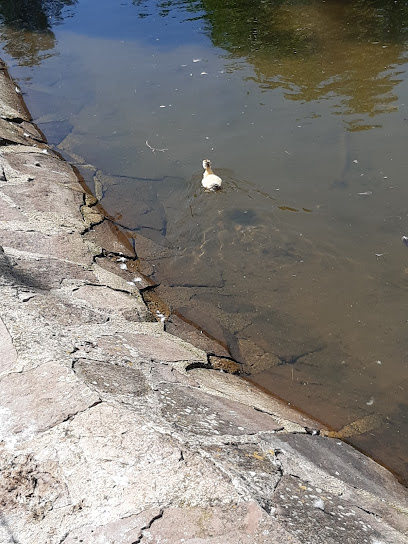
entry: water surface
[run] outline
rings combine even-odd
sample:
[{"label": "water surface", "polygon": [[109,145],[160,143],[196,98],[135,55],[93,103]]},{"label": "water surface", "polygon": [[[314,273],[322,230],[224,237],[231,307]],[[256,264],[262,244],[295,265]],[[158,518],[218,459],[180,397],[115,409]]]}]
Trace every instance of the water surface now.
[{"label": "water surface", "polygon": [[[193,313],[195,321],[223,341],[257,383],[336,429],[361,420],[360,432],[347,439],[394,470],[407,483],[408,295],[408,250],[400,240],[408,231],[408,201],[406,136],[408,119],[407,70],[408,10],[406,2],[369,1],[198,1],[154,2],[101,0],[98,5],[85,1],[36,1],[27,6],[25,2],[0,2],[2,54],[22,87],[29,109],[51,143],[87,175],[108,213],[137,239],[140,235],[151,240],[149,257],[159,287],[156,292],[176,311]],[[201,159],[209,157],[225,184],[222,191],[211,195],[201,191]]]}]

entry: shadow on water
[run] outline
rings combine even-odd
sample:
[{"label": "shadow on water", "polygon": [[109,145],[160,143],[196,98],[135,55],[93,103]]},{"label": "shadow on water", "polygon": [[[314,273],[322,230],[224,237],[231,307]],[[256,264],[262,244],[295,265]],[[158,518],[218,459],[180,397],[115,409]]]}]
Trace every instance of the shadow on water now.
[{"label": "shadow on water", "polygon": [[[405,2],[289,0],[206,0],[167,2],[102,0],[96,9],[81,0],[74,2],[0,2],[2,46],[21,68],[20,78],[31,77],[27,97],[43,132],[90,177],[104,208],[139,244],[144,244],[159,295],[177,312],[186,307],[200,328],[211,327],[211,334],[239,360],[254,381],[336,429],[360,428],[357,435],[343,437],[397,471],[402,480],[407,473],[408,455],[403,437],[408,431],[407,316],[402,301],[408,293],[408,254],[400,239],[408,230],[408,189],[404,181],[406,168],[407,70],[408,8]],[[202,191],[200,165],[203,157],[210,157],[218,175],[223,178],[223,190],[213,194]]]}]

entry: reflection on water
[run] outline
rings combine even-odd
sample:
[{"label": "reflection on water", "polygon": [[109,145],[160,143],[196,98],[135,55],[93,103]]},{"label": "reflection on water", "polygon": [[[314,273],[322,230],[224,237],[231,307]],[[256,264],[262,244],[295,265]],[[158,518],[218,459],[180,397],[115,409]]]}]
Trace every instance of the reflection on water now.
[{"label": "reflection on water", "polygon": [[[101,0],[97,9],[79,0],[70,18],[36,28],[19,25],[3,11],[3,49],[7,60],[18,60],[14,75],[27,80],[27,102],[41,128],[62,153],[78,164],[111,216],[135,239],[138,252],[148,258],[154,278],[161,283],[156,292],[177,312],[186,312],[230,350],[257,383],[333,427],[355,429],[353,422],[372,422],[347,439],[398,472],[402,479],[407,473],[408,457],[403,437],[407,435],[408,325],[404,301],[408,291],[408,251],[400,239],[408,230],[408,187],[405,183],[407,98],[406,51],[408,8],[402,3],[368,0],[354,2],[214,0],[166,2]],[[215,172],[223,178],[223,189],[213,195],[201,189],[201,161],[211,157]],[[35,43],[36,55],[22,54],[11,32],[20,32]],[[38,12],[50,15],[45,6],[74,4],[42,2]],[[36,39],[51,34],[50,51]]]},{"label": "reflection on water", "polygon": [[387,69],[404,63],[405,41],[408,37],[408,6],[404,3],[334,1],[324,2],[254,2],[246,0],[235,2],[232,11],[227,3],[221,10],[217,1],[205,0],[204,4],[208,10],[208,18],[211,22],[210,34],[214,44],[225,48],[236,57],[244,56],[255,68],[254,80],[265,90],[284,89],[286,99],[306,101],[323,100],[333,96],[337,98],[332,104],[333,113],[355,115],[354,119],[347,118],[348,130],[372,129],[373,122],[367,124],[358,116],[365,113],[372,117],[381,112],[395,111],[397,98],[393,91],[394,86],[401,81],[396,73]]},{"label": "reflection on water", "polygon": [[62,23],[64,17],[68,16],[70,12],[65,12],[66,8],[76,4],[78,0],[29,0],[1,0],[0,5],[1,35],[0,35],[4,50],[23,66],[36,66],[54,54],[52,50],[55,46],[55,36],[51,29],[54,25]]}]

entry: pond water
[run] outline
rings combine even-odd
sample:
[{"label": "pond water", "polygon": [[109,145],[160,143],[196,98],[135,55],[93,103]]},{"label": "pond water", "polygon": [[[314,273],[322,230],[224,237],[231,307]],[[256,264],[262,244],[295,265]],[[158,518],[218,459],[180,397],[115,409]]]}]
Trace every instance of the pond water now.
[{"label": "pond water", "polygon": [[[81,169],[112,218],[137,240],[148,239],[146,256],[160,285],[156,291],[174,311],[187,315],[226,345],[256,383],[336,429],[344,428],[347,440],[396,472],[402,482],[408,483],[408,249],[400,240],[408,231],[407,135],[408,125],[408,6],[406,2],[325,0],[132,1],[38,0],[31,2],[0,2],[2,56],[20,85],[33,118],[54,146]],[[216,173],[223,178],[223,191],[211,194],[201,190],[202,159],[210,158]]]}]

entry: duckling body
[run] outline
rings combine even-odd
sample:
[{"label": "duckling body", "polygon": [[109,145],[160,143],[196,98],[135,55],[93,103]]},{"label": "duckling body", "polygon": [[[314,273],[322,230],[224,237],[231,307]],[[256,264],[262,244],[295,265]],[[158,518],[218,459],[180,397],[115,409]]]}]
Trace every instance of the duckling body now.
[{"label": "duckling body", "polygon": [[204,172],[202,180],[202,186],[207,190],[215,191],[221,188],[222,183],[222,179],[218,176],[214,174],[211,168],[211,164],[210,160],[206,159],[202,161],[203,163]]}]

